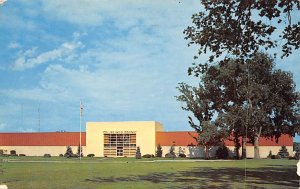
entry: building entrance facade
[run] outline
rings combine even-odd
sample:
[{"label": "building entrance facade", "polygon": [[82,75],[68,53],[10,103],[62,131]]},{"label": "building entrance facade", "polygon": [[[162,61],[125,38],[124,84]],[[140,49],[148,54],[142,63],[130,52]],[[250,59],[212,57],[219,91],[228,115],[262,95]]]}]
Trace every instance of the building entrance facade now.
[{"label": "building entrance facade", "polygon": [[109,157],[117,157],[115,156],[124,157],[133,157],[135,156],[136,148],[136,134],[104,134],[104,156]]},{"label": "building entrance facade", "polygon": [[160,123],[153,121],[145,121],[141,122],[87,122],[86,127],[86,154],[94,154],[98,157],[135,157],[137,147],[140,147],[141,154],[155,154],[156,146],[156,133],[159,131],[163,131],[163,127]]}]

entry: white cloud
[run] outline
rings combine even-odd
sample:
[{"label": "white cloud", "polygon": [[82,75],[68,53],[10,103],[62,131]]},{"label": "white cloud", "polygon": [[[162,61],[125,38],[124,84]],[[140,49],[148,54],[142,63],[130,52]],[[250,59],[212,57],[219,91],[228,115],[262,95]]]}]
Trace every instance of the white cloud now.
[{"label": "white cloud", "polygon": [[35,56],[36,52],[36,51],[38,48],[37,47],[33,47],[33,48],[27,50],[23,53],[24,57],[31,57]]},{"label": "white cloud", "polygon": [[57,48],[49,51],[43,52],[35,56],[37,47],[24,51],[26,52],[21,52],[13,64],[12,67],[13,70],[21,71],[39,66],[39,65],[52,61],[58,60],[63,58],[67,58],[73,55],[73,54],[76,49],[84,47],[81,41],[74,40],[70,42],[66,42],[62,44]]},{"label": "white cloud", "polygon": [[18,128],[18,132],[37,132],[37,130],[32,128]]},{"label": "white cloud", "polygon": [[[196,10],[196,7],[200,7],[200,2],[191,0],[180,3],[175,0],[171,0],[161,1],[157,0],[151,1],[143,1],[129,0],[125,1],[121,0],[117,0],[112,2],[108,0],[91,0],[75,1],[71,3],[68,1],[54,0],[50,1],[44,0],[42,6],[44,13],[45,13],[54,19],[66,21],[75,24],[85,26],[98,26],[108,21],[112,22],[117,26],[121,28],[128,28],[138,24],[141,22],[149,26],[156,26],[163,27],[171,24],[176,25],[180,19],[188,13],[190,18],[191,14],[188,10]],[[164,22],[167,18],[168,23]]]},{"label": "white cloud", "polygon": [[[186,79],[186,71],[192,60],[193,50],[187,48],[182,32],[199,2],[195,2],[193,6],[180,5],[177,1],[113,1],[75,1],[71,3],[67,1],[44,1],[42,10],[44,11],[43,16],[52,21],[63,21],[71,23],[77,31],[86,31],[90,34],[74,31],[72,42],[60,43],[54,48],[44,50],[42,45],[33,45],[38,47],[25,50],[19,53],[14,63],[14,70],[24,70],[43,65],[47,68],[38,71],[39,79],[32,85],[0,90],[0,95],[12,101],[39,102],[45,103],[45,109],[47,109],[47,125],[51,125],[52,128],[58,126],[67,130],[72,127],[78,115],[77,108],[80,99],[84,101],[86,121],[148,120],[156,120],[161,121],[165,124],[174,124],[167,127],[171,128],[182,126],[180,120],[186,120],[185,113],[180,109],[180,105],[175,99],[177,83]],[[36,119],[25,125],[32,129],[32,123],[37,123]],[[107,36],[99,36],[106,32]],[[104,26],[94,28],[89,26]],[[78,51],[85,46],[84,51]]]},{"label": "white cloud", "polygon": [[14,49],[19,48],[22,46],[18,43],[16,42],[12,42],[10,43],[9,43],[7,47],[11,49]]}]

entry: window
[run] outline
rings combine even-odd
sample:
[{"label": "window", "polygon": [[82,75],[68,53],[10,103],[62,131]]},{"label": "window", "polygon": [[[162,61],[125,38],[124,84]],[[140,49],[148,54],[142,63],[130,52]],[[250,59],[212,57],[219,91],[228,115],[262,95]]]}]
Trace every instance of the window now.
[{"label": "window", "polygon": [[136,134],[104,134],[104,156],[111,157],[120,156],[133,157],[135,156],[136,148]]}]

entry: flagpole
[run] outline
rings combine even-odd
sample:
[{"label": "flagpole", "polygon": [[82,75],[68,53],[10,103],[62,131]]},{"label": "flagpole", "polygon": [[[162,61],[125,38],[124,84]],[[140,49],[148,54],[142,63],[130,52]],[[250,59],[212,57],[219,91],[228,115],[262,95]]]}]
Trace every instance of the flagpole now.
[{"label": "flagpole", "polygon": [[81,161],[82,147],[81,136],[82,138],[81,134],[82,126],[82,112],[83,110],[82,101],[80,101],[80,148],[79,153],[80,151],[79,157],[80,155],[80,161]]}]

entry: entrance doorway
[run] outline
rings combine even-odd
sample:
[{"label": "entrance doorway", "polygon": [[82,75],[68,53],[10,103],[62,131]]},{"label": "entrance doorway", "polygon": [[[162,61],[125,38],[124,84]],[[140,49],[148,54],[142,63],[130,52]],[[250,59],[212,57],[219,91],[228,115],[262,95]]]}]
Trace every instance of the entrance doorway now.
[{"label": "entrance doorway", "polygon": [[117,147],[117,156],[123,156],[123,147]]}]

